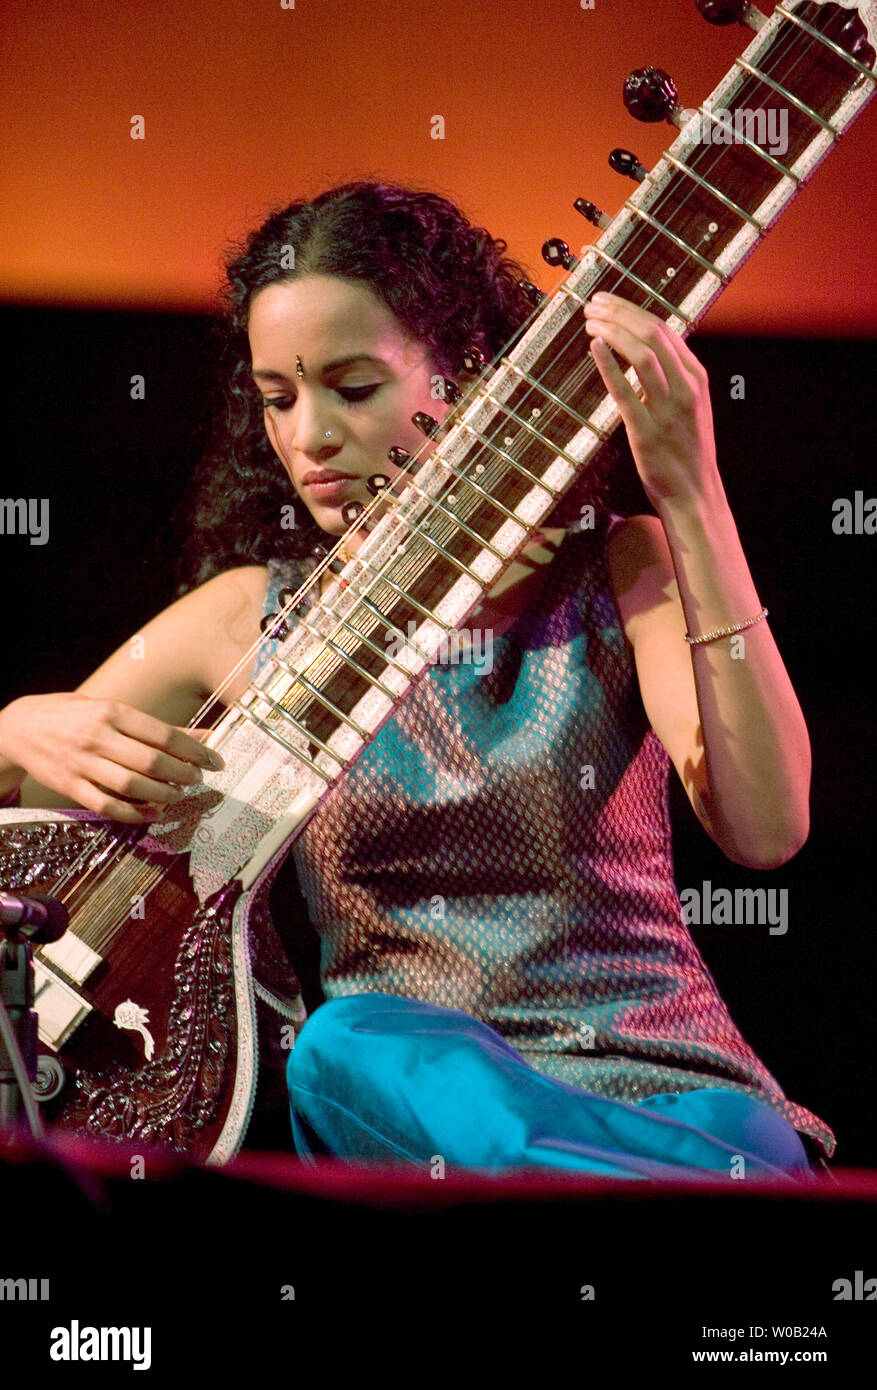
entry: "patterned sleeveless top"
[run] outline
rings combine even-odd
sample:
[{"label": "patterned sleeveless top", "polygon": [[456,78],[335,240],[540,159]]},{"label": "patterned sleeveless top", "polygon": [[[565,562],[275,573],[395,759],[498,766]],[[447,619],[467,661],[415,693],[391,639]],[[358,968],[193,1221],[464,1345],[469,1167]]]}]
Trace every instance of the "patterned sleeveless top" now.
[{"label": "patterned sleeveless top", "polygon": [[[613,518],[605,517],[594,529],[569,529],[548,567],[539,596],[500,637],[472,630],[469,660],[449,644],[303,829],[291,851],[312,926],[320,937],[320,982],[325,999],[373,990],[417,998],[466,1012],[491,1026],[541,1074],[629,1103],[655,1093],[714,1087],[745,1091],[770,1105],[830,1158],[837,1144],[830,1128],[808,1110],[791,1102],[736,1027],[685,922],[673,875],[668,797],[669,757],[648,722],[606,568],[606,541]],[[270,562],[264,612],[276,612],[281,587],[297,588],[317,567],[314,560]],[[256,671],[276,644],[264,643]]]}]

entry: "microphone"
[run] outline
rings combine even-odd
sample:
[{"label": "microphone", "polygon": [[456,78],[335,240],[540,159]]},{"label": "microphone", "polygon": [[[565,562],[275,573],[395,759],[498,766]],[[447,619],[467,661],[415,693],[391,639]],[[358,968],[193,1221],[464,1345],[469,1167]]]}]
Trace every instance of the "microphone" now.
[{"label": "microphone", "polygon": [[38,943],[48,943],[58,940],[67,930],[69,919],[67,910],[61,902],[46,895],[36,894],[26,897],[0,890],[0,929],[9,925],[17,928],[16,934]]}]

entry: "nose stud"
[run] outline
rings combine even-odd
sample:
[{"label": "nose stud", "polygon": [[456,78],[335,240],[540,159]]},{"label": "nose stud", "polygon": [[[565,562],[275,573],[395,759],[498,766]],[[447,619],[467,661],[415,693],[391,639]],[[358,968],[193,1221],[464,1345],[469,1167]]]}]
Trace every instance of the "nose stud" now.
[{"label": "nose stud", "polygon": [[325,438],[329,440],[332,436],[332,432],[329,428],[325,432]]}]

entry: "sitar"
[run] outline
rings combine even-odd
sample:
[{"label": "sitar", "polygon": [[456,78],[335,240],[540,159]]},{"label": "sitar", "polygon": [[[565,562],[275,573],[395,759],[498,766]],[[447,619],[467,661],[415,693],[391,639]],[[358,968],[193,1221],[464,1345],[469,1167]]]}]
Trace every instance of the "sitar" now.
[{"label": "sitar", "polygon": [[609,161],[638,186],[613,218],[580,198],[575,205],[601,232],[576,258],[559,238],[545,243],[543,255],[567,273],[550,294],[527,285],[534,312],[490,364],[470,353],[467,389],[445,383],[449,411],[440,425],[423,416],[424,448],[415,456],[392,454],[402,474],[371,479],[372,504],[351,503],[344,519],[362,541],[352,560],[339,560],[340,545],[325,558],[334,575],[325,592],[301,612],[309,587],[284,592],[264,631],[274,651],[240,697],[228,704],[206,740],[226,762],[173,806],[165,823],[132,827],[83,811],[0,810],[4,889],[55,897],[69,913],[67,933],[33,952],[41,1060],[35,1089],[51,1124],[93,1136],[151,1144],[216,1165],[237,1154],[251,1121],[267,1042],[289,1048],[307,1016],[297,979],[283,959],[266,904],[268,891],[300,832],[435,659],[443,642],[463,624],[619,426],[619,414],[589,354],[582,306],[601,288],[644,306],[685,337],[692,329],[874,94],[877,3],[786,0],[768,17],[744,0],[696,0],[710,23],[745,25],[755,37],[700,108],[682,109],[671,76],[657,68],[640,69],[625,82],[625,105],[638,120],[670,122],[679,132],[650,173],[629,151],[615,150]]}]

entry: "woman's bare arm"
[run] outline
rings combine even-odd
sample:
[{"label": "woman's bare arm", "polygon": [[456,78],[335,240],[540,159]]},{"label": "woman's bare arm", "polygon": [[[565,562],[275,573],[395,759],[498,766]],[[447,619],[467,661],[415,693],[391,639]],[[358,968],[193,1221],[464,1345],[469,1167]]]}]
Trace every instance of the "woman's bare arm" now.
[{"label": "woman's bare arm", "polygon": [[[77,806],[83,804],[68,793],[73,771],[67,776],[63,767],[74,755],[69,744],[75,735],[77,749],[94,742],[92,753],[107,754],[105,728],[113,723],[113,705],[140,712],[176,730],[190,723],[206,699],[246,655],[258,638],[267,575],[264,566],[243,566],[218,575],[163,610],[117,650],[73,693],[94,702],[94,707],[53,696],[24,697],[0,711],[0,798],[20,782],[22,806]],[[22,756],[27,745],[29,762],[43,758],[52,780],[69,786],[67,794],[23,772],[14,755],[16,748]],[[57,777],[51,760],[28,746],[21,732],[25,725],[34,729],[42,721],[39,741],[44,748],[51,746],[53,728],[59,751]],[[119,733],[113,748],[123,749],[122,737],[157,748],[155,727],[129,720],[128,725],[136,724],[136,732]],[[240,695],[249,678],[252,662],[248,659],[222,698],[226,703]],[[186,735],[180,734],[174,745],[176,756],[195,754]],[[68,730],[65,709],[76,717],[76,730]],[[141,775],[150,775],[150,768],[137,766]],[[162,776],[157,757],[154,775]]]}]

